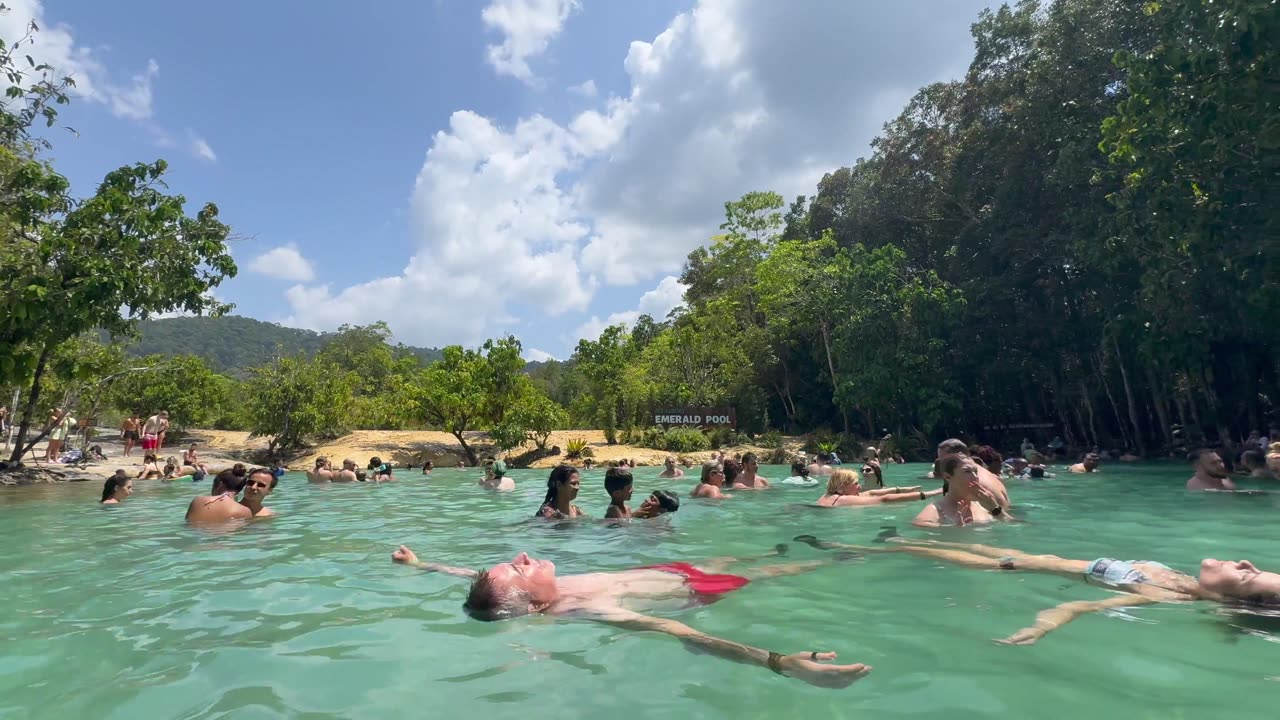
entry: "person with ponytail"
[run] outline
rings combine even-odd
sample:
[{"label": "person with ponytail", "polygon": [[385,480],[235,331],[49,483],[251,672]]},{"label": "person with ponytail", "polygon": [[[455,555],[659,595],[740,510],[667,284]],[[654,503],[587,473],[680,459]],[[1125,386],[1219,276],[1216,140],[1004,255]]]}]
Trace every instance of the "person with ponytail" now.
[{"label": "person with ponytail", "polygon": [[580,478],[578,470],[571,466],[562,464],[552,470],[547,483],[547,491],[543,502],[535,516],[550,519],[562,519],[580,517],[583,513],[572,501],[577,497],[580,487]]},{"label": "person with ponytail", "polygon": [[116,474],[105,481],[100,504],[119,504],[129,497],[133,490],[132,478],[128,477],[123,470],[117,470]]}]

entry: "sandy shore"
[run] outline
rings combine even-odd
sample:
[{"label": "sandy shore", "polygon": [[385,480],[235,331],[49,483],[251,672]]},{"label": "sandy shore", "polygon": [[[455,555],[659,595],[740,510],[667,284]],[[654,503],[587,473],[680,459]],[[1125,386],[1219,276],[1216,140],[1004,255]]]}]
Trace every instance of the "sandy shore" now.
[{"label": "sandy shore", "polygon": [[[316,457],[325,456],[336,465],[346,458],[354,460],[359,467],[365,466],[370,457],[376,456],[399,467],[410,465],[420,466],[429,459],[438,467],[451,467],[465,456],[455,436],[441,431],[376,431],[360,430],[330,442],[316,445],[290,463],[291,470],[301,470],[311,467]],[[553,432],[547,445],[565,448],[569,439],[587,440],[593,450],[595,463],[600,464],[627,458],[641,465],[661,465],[668,452],[620,444],[609,446],[600,430],[566,430]],[[191,432],[212,452],[231,457],[266,449],[267,441],[261,438],[249,439],[247,432],[200,430]],[[486,433],[474,432],[464,436],[479,458],[494,452]],[[548,468],[563,462],[563,455],[540,458],[529,466],[537,468]],[[724,449],[731,453],[748,452],[765,453],[770,449],[754,446],[745,445]],[[710,457],[711,451],[683,454],[695,462],[700,462]],[[786,441],[787,448],[794,452],[799,450],[800,438],[791,438]],[[522,451],[517,449],[509,455],[519,455]]]},{"label": "sandy shore", "polygon": [[[298,472],[310,468],[317,457],[325,456],[336,464],[349,457],[363,468],[370,458],[376,456],[396,467],[419,466],[429,459],[438,467],[452,467],[465,456],[455,436],[441,431],[381,431],[359,430],[329,442],[318,444],[292,459],[289,468]],[[244,431],[188,430],[182,439],[167,444],[160,453],[160,462],[171,456],[179,457],[190,444],[195,443],[201,461],[214,473],[238,462],[253,466],[249,458],[268,448],[266,438],[252,438]],[[601,430],[564,430],[551,434],[548,446],[566,447],[570,439],[585,439],[594,451],[593,459],[598,466],[625,458],[637,465],[660,466],[668,455],[687,457],[696,464],[710,458],[711,451],[680,454],[623,444],[608,445]],[[133,476],[141,471],[144,452],[136,446],[128,459],[123,456],[123,444],[117,432],[101,429],[91,444],[100,445],[107,456],[107,461],[91,462],[82,467],[32,461],[30,453],[24,461],[30,467],[43,467],[67,474],[66,479],[80,480],[111,477],[118,468]],[[466,433],[467,441],[480,459],[496,451],[485,432]],[[527,466],[535,468],[549,468],[565,461],[563,455],[541,457]],[[771,449],[750,444],[722,449],[730,454],[752,452],[763,455]],[[785,447],[794,454],[800,450],[800,438],[786,438]],[[36,457],[42,456],[45,444],[40,442],[33,451]],[[509,458],[522,455],[524,448],[507,454]]]},{"label": "sandy shore", "polygon": [[[128,458],[124,457],[124,443],[119,437],[119,432],[105,428],[98,428],[90,445],[100,445],[107,460],[89,462],[83,465],[67,465],[44,462],[43,457],[47,443],[41,442],[22,460],[28,468],[44,468],[64,474],[71,480],[81,480],[111,477],[117,469],[122,469],[132,477],[141,472],[145,453],[136,444]],[[207,431],[193,430],[187,432],[180,443],[168,442],[158,455],[162,468],[166,457],[174,456],[181,463],[182,454],[192,443],[196,443],[199,460],[210,470],[216,472],[230,467],[238,462],[251,465],[243,456],[242,452],[212,445],[206,438]],[[78,437],[73,443],[79,444]]]}]

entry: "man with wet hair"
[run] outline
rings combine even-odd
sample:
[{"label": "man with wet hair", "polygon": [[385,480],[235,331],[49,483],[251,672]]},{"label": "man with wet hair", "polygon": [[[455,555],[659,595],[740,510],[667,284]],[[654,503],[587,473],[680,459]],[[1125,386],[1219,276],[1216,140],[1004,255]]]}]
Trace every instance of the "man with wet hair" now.
[{"label": "man with wet hair", "polygon": [[[995,497],[1000,507],[1005,510],[1012,506],[1007,489],[1000,477],[978,463],[979,469],[979,483],[986,493]],[[937,461],[940,461],[951,455],[958,455],[969,456],[968,446],[961,440],[954,438],[950,438],[940,443],[937,447]],[[936,462],[934,476],[941,479],[937,472]]]},{"label": "man with wet hair", "polygon": [[1083,457],[1081,462],[1070,466],[1069,471],[1072,473],[1091,473],[1096,471],[1100,463],[1100,456],[1096,453],[1090,452]]},{"label": "man with wet hair", "polygon": [[1192,491],[1236,491],[1236,485],[1229,477],[1229,473],[1221,456],[1216,451],[1206,448],[1201,448],[1191,451],[1188,455],[1188,460],[1194,469],[1194,474],[1187,482],[1186,489]]},{"label": "man with wet hair", "polygon": [[754,453],[748,452],[743,455],[741,472],[735,477],[733,488],[738,489],[766,489],[770,487],[770,483],[765,479],[757,475],[759,467],[757,457]]},{"label": "man with wet hair", "polygon": [[676,458],[672,456],[667,456],[664,461],[664,470],[656,477],[665,479],[682,478],[685,473],[677,464]]},{"label": "man with wet hair", "polygon": [[250,510],[254,518],[274,516],[274,512],[269,508],[263,506],[263,500],[275,489],[279,479],[269,468],[255,468],[249,471],[245,479],[244,494],[241,505]]},{"label": "man with wet hair", "polygon": [[[706,634],[675,620],[645,615],[623,607],[623,602],[659,601],[663,599],[689,599],[706,603],[746,586],[753,578],[714,572],[736,561],[705,562],[706,570],[680,561],[622,571],[558,576],[555,565],[548,560],[532,558],[524,553],[480,572],[420,561],[410,549],[402,545],[392,555],[392,560],[426,570],[470,578],[472,582],[464,608],[475,619],[491,621],[538,613],[594,620],[630,630],[660,632],[680,639],[690,651],[769,669],[778,674],[799,679],[819,687],[844,688],[872,671],[864,664],[841,665],[827,664],[836,657],[835,653],[814,651],[784,655]],[[824,563],[797,563],[757,567],[747,571],[756,578],[778,577],[811,571]]]}]

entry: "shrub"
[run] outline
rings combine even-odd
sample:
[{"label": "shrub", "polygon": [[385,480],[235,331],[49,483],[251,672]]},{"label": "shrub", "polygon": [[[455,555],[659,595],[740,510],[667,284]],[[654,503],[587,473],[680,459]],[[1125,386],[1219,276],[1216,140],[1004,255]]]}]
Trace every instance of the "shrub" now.
[{"label": "shrub", "polygon": [[784,448],[779,446],[763,454],[760,459],[761,463],[769,465],[789,465],[793,460],[791,453]]},{"label": "shrub", "polygon": [[594,453],[593,449],[585,439],[579,438],[572,438],[567,440],[564,452],[567,459],[576,459],[589,457],[593,457]]},{"label": "shrub", "polygon": [[759,440],[759,444],[764,447],[773,448],[782,448],[784,442],[782,432],[775,430],[764,432]]},{"label": "shrub", "polygon": [[711,444],[707,435],[697,428],[689,427],[676,427],[665,430],[662,450],[681,453],[700,451],[710,449]]},{"label": "shrub", "polygon": [[730,447],[736,445],[741,444],[742,436],[733,429],[725,427],[718,427],[707,431],[711,447],[718,449],[724,447]]}]

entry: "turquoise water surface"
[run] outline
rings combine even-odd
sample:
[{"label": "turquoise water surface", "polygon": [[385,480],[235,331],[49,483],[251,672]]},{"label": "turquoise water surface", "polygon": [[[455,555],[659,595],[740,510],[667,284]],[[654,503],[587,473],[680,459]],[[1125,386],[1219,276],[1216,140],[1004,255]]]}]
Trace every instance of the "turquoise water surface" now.
[{"label": "turquoise water surface", "polygon": [[[635,504],[652,488],[678,488],[684,502],[678,514],[621,528],[592,522],[558,524],[528,520],[542,499],[547,471],[513,471],[519,490],[500,496],[475,487],[476,471],[439,470],[429,479],[407,472],[397,484],[309,486],[301,476],[287,475],[268,503],[280,516],[221,533],[189,529],[181,521],[187,502],[208,484],[137,482],[134,498],[118,508],[96,505],[99,489],[88,484],[0,489],[0,644],[0,718],[405,718],[470,716],[487,718],[1266,718],[1280,716],[1280,620],[1239,619],[1205,604],[1153,606],[1082,618],[1030,647],[1004,647],[991,642],[1031,623],[1037,610],[1072,599],[1103,599],[1106,591],[1056,577],[969,570],[904,555],[878,555],[831,565],[806,575],[760,580],[712,605],[663,611],[700,630],[780,652],[835,650],[843,661],[873,664],[872,675],[844,690],[819,689],[752,667],[690,653],[672,638],[538,616],[492,624],[470,620],[460,611],[467,582],[392,564],[388,555],[402,541],[424,558],[474,568],[502,561],[522,550],[553,559],[562,574],[633,567],[656,562],[760,554],[800,533],[865,544],[885,525],[896,525],[904,535],[986,543],[1077,558],[1154,559],[1194,574],[1202,557],[1252,560],[1263,569],[1280,569],[1280,496],[1187,495],[1185,465],[1109,466],[1100,474],[1010,486],[1021,522],[978,529],[918,530],[908,525],[921,504],[866,509],[808,510],[819,489],[783,487],[717,502],[687,500],[692,481],[655,479],[659,468],[638,468]],[[597,517],[606,509],[602,471],[589,471],[577,504]],[[927,465],[888,466],[887,483],[918,482]],[[829,557],[793,542],[791,560]],[[781,478],[785,469],[767,468],[764,476]]]}]

